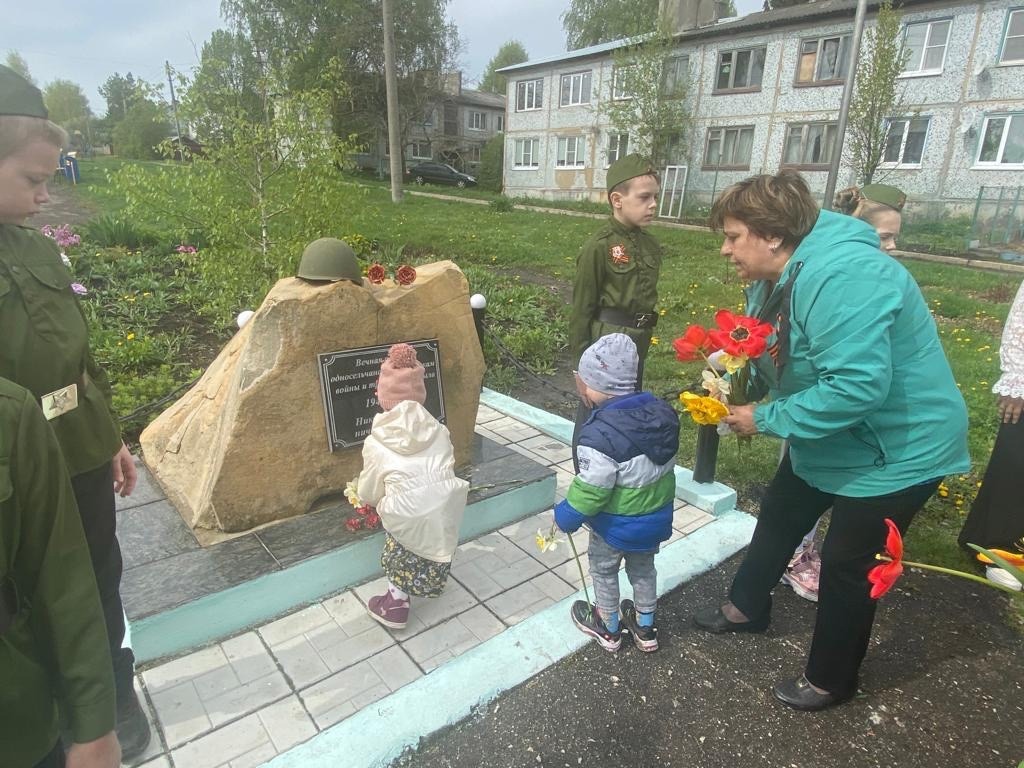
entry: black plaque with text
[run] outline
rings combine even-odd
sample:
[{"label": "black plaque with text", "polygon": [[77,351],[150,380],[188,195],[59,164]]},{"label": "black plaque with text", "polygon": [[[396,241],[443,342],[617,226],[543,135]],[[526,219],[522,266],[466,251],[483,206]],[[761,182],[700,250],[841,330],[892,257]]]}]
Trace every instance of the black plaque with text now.
[{"label": "black plaque with text", "polygon": [[[318,354],[317,359],[330,450],[353,447],[362,443],[369,434],[374,416],[381,412],[376,395],[376,385],[381,367],[391,344]],[[442,423],[446,424],[438,339],[407,342],[416,350],[418,359],[425,369],[426,409]]]}]

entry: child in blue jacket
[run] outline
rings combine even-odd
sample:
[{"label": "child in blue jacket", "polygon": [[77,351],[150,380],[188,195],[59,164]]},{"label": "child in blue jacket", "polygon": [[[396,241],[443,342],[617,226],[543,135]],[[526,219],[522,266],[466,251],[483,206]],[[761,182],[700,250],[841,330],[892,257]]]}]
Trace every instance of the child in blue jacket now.
[{"label": "child in blue jacket", "polygon": [[[635,392],[639,359],[635,342],[624,334],[615,333],[602,337],[583,352],[577,372],[586,389],[586,400],[594,410],[581,429],[578,448],[579,472],[570,485],[566,499],[555,507],[555,521],[561,530],[572,533],[585,523],[590,530],[589,560],[595,595],[596,607],[577,600],[570,613],[576,626],[610,652],[620,649],[622,628],[628,631],[639,649],[648,653],[659,648],[655,623],[657,579],[654,557],[661,543],[671,536],[675,488],[674,465],[678,447],[679,417],[669,405],[648,392]],[[619,602],[618,568],[623,560],[635,599]]]}]

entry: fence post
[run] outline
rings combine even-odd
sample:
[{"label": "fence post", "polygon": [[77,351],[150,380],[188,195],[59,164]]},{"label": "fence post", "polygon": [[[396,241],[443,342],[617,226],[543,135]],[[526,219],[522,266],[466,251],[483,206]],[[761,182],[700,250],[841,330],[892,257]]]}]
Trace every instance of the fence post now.
[{"label": "fence post", "polygon": [[479,342],[482,350],[484,345],[484,321],[486,309],[486,298],[480,293],[470,296],[470,304],[477,333]]},{"label": "fence post", "polygon": [[716,425],[698,425],[696,453],[693,472],[693,481],[700,483],[710,483],[714,482],[720,436],[719,436]]}]

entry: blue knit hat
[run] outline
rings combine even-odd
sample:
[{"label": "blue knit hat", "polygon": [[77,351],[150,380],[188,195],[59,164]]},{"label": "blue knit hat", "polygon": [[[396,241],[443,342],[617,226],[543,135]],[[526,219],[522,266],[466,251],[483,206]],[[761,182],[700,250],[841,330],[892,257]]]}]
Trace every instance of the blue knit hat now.
[{"label": "blue knit hat", "polygon": [[589,388],[602,393],[612,395],[630,394],[636,391],[638,363],[639,359],[636,345],[630,337],[621,333],[614,333],[602,337],[585,350],[580,359],[578,373],[580,378]]}]

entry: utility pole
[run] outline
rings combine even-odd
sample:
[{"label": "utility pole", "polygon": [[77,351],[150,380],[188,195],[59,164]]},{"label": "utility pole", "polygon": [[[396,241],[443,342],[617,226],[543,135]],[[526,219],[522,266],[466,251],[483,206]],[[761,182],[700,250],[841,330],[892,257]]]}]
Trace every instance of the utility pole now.
[{"label": "utility pole", "polygon": [[180,125],[178,115],[177,104],[169,61],[165,61],[165,66],[168,82],[170,89],[171,103],[174,116],[178,144],[177,149],[181,160],[184,160],[184,149],[182,145],[182,140]]},{"label": "utility pole", "polygon": [[841,102],[836,134],[830,168],[825,190],[825,197],[822,207],[828,210],[832,210],[840,163],[842,157],[849,110],[852,98],[860,52],[860,47],[864,24],[867,0],[858,0],[850,49],[850,59]]},{"label": "utility pole", "polygon": [[387,102],[388,144],[389,148],[392,202],[397,203],[403,200],[402,178],[402,163],[399,124],[399,111],[395,57],[395,45],[392,0],[382,0],[384,42],[385,74]]}]

